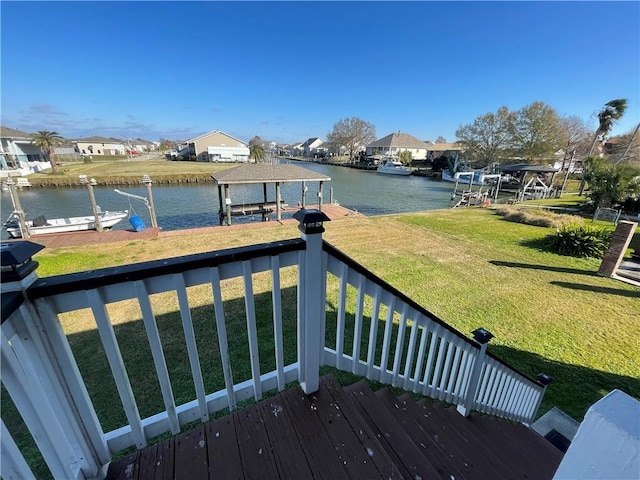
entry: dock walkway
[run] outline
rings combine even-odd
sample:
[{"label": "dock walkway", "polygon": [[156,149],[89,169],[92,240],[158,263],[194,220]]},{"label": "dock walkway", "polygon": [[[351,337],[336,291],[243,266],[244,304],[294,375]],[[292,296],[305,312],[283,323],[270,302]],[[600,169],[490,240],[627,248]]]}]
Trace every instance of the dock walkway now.
[{"label": "dock walkway", "polygon": [[[226,226],[215,226],[167,231],[163,231],[159,228],[147,228],[141,232],[136,232],[132,230],[112,230],[101,232],[91,231],[56,234],[39,235],[31,237],[30,241],[44,246],[48,248],[55,248],[70,247],[118,242],[127,242],[146,239],[207,233],[209,231],[218,231],[222,228],[229,229],[263,228],[271,225],[294,224],[298,221],[291,218],[278,221],[256,222]],[[322,211],[332,220],[357,215],[355,211],[333,204],[322,205]],[[5,242],[22,241],[18,240],[3,240]],[[298,210],[290,207],[284,211]]]}]

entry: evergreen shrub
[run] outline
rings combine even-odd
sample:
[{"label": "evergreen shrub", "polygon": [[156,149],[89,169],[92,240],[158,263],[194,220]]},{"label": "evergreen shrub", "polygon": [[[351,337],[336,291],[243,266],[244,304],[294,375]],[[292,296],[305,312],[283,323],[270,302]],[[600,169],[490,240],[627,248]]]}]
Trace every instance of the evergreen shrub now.
[{"label": "evergreen shrub", "polygon": [[556,232],[545,237],[545,242],[550,250],[562,255],[586,258],[602,258],[608,247],[611,241],[612,231],[603,229],[596,228],[590,225],[580,224],[571,224],[557,229]]}]

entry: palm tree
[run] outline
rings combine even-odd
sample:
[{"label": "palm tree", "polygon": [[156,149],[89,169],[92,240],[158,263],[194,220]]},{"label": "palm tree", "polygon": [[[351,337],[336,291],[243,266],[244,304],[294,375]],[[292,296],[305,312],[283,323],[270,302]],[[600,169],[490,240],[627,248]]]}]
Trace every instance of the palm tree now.
[{"label": "palm tree", "polygon": [[[615,99],[605,104],[604,108],[598,114],[599,125],[588,153],[587,158],[591,155],[598,139],[604,140],[608,135],[613,127],[614,123],[622,117],[626,110],[628,101],[625,99]],[[584,167],[579,190],[579,196],[583,194],[584,187],[586,182],[585,178]]]},{"label": "palm tree", "polygon": [[55,173],[57,169],[54,152],[54,147],[60,144],[63,139],[57,132],[53,131],[41,130],[43,131],[37,131],[32,137],[33,144],[39,147],[43,150],[51,165],[52,173]]},{"label": "palm tree", "polygon": [[249,157],[254,159],[257,162],[264,160],[266,153],[265,154],[265,149],[262,144],[258,143],[253,143],[249,145],[250,152]]}]

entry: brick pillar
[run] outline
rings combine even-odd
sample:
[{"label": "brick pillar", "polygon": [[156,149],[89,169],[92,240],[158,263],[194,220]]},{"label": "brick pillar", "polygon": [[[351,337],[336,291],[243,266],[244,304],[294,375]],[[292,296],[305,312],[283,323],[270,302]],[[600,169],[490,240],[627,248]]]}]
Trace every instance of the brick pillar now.
[{"label": "brick pillar", "polygon": [[638,224],[634,222],[626,221],[620,221],[612,237],[610,245],[604,257],[597,275],[609,277],[613,276],[618,269],[622,261],[624,254],[630,243]]}]

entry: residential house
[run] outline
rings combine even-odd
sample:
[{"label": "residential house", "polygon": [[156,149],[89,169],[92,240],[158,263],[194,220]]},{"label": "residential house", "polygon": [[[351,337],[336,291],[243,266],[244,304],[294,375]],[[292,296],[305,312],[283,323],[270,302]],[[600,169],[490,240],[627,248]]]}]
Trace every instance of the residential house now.
[{"label": "residential house", "polygon": [[323,142],[319,137],[313,137],[306,140],[302,145],[302,153],[304,157],[311,157],[316,156],[328,150],[326,147],[322,148]]},{"label": "residential house", "polygon": [[303,143],[292,143],[289,147],[289,155],[292,156],[302,156],[304,151]]},{"label": "residential house", "polygon": [[9,176],[10,172],[18,176],[35,172],[50,168],[50,165],[40,147],[33,144],[32,138],[32,134],[7,127],[0,126],[0,176],[4,177]]},{"label": "residential house", "polygon": [[427,154],[429,147],[427,143],[409,134],[400,132],[396,132],[388,135],[371,143],[366,146],[366,156],[380,155],[389,156],[396,156],[403,151],[410,151],[414,160],[422,160],[426,159]]},{"label": "residential house", "polygon": [[250,150],[246,143],[219,130],[216,130],[187,140],[177,152],[176,159],[193,160],[207,162],[248,162]]},{"label": "residential house", "polygon": [[463,150],[463,145],[456,143],[438,143],[426,142],[428,146],[427,151],[426,160],[430,162],[438,159],[442,157],[453,160],[457,160]]},{"label": "residential house", "polygon": [[91,156],[96,155],[100,156],[109,155],[125,155],[133,149],[130,145],[125,145],[124,141],[114,138],[108,138],[97,136],[82,138],[75,141],[76,148],[78,153]]}]

